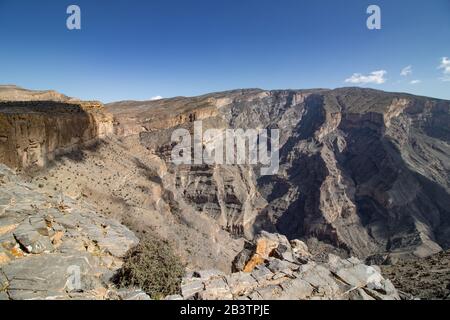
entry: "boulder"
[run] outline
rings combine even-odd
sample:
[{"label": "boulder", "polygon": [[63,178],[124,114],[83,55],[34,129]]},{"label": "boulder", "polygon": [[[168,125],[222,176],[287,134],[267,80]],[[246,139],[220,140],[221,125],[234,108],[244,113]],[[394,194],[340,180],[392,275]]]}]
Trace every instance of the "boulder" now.
[{"label": "boulder", "polygon": [[292,280],[288,280],[281,284],[283,291],[282,298],[285,300],[304,300],[312,296],[314,289],[308,282],[302,279],[294,279]]},{"label": "boulder", "polygon": [[205,289],[198,294],[198,299],[203,300],[228,300],[234,298],[227,283],[223,278],[215,278],[205,282]]},{"label": "boulder", "polygon": [[242,272],[237,272],[239,273],[234,273],[228,276],[227,276],[226,280],[231,290],[231,293],[235,296],[239,296],[247,294],[255,288],[258,284],[257,280],[251,274]]},{"label": "boulder", "polygon": [[308,247],[303,241],[296,239],[290,241],[291,246],[294,257],[295,257],[298,259],[307,259],[311,258],[311,255],[309,251]]},{"label": "boulder", "polygon": [[256,265],[250,273],[241,271],[224,276],[221,272],[214,270],[195,271],[183,280],[182,289],[182,295],[184,299],[215,300],[220,299],[253,300],[275,299],[280,300],[321,300],[340,299],[357,300],[395,300],[399,299],[396,289],[389,280],[383,278],[378,267],[365,265],[358,259],[353,257],[345,259],[330,254],[326,264],[322,259],[315,261],[302,242],[293,241],[292,253],[294,257],[306,259],[301,264],[297,259],[295,263],[283,257],[280,253],[289,252],[284,248],[288,240],[281,236],[262,233],[255,241],[246,243],[244,250],[239,253],[239,258],[245,257],[243,252],[254,252],[252,259],[255,255],[261,258],[262,262]]},{"label": "boulder", "polygon": [[204,285],[202,281],[197,279],[191,280],[193,279],[184,279],[181,286],[181,294],[185,300],[193,297],[204,289]]},{"label": "boulder", "polygon": [[285,261],[296,262],[290,243],[286,237],[282,235],[269,233],[263,230],[256,238],[253,243],[247,242],[244,248],[236,257],[233,263],[233,271],[237,271],[252,272],[256,266],[264,263],[269,257],[273,256]]}]

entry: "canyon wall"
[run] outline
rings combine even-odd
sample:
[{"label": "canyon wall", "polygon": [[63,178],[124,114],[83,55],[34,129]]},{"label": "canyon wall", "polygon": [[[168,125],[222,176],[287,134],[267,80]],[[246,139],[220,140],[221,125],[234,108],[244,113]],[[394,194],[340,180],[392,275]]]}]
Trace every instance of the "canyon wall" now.
[{"label": "canyon wall", "polygon": [[35,167],[43,167],[57,156],[74,150],[82,146],[86,146],[93,143],[98,139],[113,133],[112,116],[105,112],[102,104],[98,102],[85,102],[73,100],[61,101],[39,101],[0,101],[0,162],[14,169],[27,169]]},{"label": "canyon wall", "polygon": [[[164,179],[172,194],[172,205],[211,217],[224,229],[235,235],[250,238],[261,230],[281,233],[292,239],[317,240],[347,253],[363,257],[379,254],[428,256],[450,246],[450,146],[450,101],[358,88],[333,89],[267,91],[255,89],[229,91],[192,98],[177,98],[157,101],[112,103],[106,107],[114,114],[117,132],[139,133],[141,144],[166,161],[169,169]],[[280,129],[280,171],[274,176],[259,176],[259,166],[196,165],[176,166],[171,164],[169,156],[174,145],[170,138],[174,129],[183,128],[192,131],[194,120],[203,119],[203,128],[228,129]],[[125,131],[120,127],[123,123],[129,124]],[[210,111],[199,116],[205,108]]]}]

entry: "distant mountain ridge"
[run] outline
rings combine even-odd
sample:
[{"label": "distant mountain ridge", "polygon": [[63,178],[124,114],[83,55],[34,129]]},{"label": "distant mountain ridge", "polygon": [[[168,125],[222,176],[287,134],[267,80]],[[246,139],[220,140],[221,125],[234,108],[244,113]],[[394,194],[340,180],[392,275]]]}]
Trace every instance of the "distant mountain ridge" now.
[{"label": "distant mountain ridge", "polygon": [[36,100],[59,101],[64,101],[77,100],[79,99],[69,97],[63,94],[57,92],[53,90],[31,90],[25,89],[15,85],[0,85],[0,101],[32,101]]}]

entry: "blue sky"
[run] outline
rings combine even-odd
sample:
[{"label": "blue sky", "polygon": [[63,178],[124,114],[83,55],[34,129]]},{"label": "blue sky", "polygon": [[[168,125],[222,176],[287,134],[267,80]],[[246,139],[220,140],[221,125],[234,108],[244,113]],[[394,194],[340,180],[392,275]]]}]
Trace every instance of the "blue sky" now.
[{"label": "blue sky", "polygon": [[[0,84],[14,84],[33,89],[52,89],[84,99],[97,99],[106,102],[128,99],[146,100],[156,96],[168,97],[181,95],[190,96],[209,92],[240,88],[286,89],[322,87],[331,88],[353,85],[367,86],[389,91],[399,91],[450,99],[450,80],[450,65],[450,46],[450,0],[416,1],[412,0],[378,1],[352,0],[330,1],[272,0],[150,0],[146,1],[130,0],[64,0],[46,1],[0,0]],[[382,30],[368,30],[366,26],[366,9],[371,3],[381,7]],[[81,7],[81,30],[67,30],[66,25],[66,9],[71,3]],[[413,72],[401,77],[402,69],[410,65]],[[370,74],[383,69],[385,73]],[[358,83],[344,82],[350,78]]]}]

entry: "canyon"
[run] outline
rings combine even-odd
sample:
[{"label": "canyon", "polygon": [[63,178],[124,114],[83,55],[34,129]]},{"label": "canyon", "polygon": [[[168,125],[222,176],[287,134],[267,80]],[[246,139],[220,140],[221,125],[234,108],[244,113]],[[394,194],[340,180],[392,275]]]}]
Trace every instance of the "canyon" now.
[{"label": "canyon", "polygon": [[[198,288],[207,288],[210,281],[219,286],[215,293],[196,291],[196,297],[255,298],[276,298],[275,290],[280,298],[383,299],[400,297],[391,283],[383,282],[383,288],[374,290],[367,281],[356,286],[335,276],[343,268],[342,274],[366,269],[370,265],[387,265],[402,261],[418,261],[448,251],[450,244],[450,101],[360,88],[292,90],[272,90],[248,89],[214,93],[196,97],[178,97],[153,101],[124,101],[107,104],[70,98],[52,91],[31,91],[12,86],[0,86],[0,162],[9,167],[1,170],[9,186],[1,185],[0,241],[4,239],[0,265],[11,276],[11,264],[16,262],[16,252],[24,262],[42,255],[56,256],[60,253],[52,232],[62,231],[62,243],[71,238],[72,231],[50,227],[44,232],[38,221],[30,217],[32,240],[45,250],[27,251],[14,232],[24,220],[11,216],[22,209],[14,207],[22,190],[11,193],[12,184],[49,197],[50,205],[39,199],[38,209],[27,203],[27,208],[46,221],[45,206],[59,208],[53,199],[64,199],[79,210],[86,210],[103,222],[94,222],[130,239],[117,256],[108,251],[109,244],[99,250],[107,259],[97,265],[107,269],[119,268],[123,252],[131,248],[142,234],[152,232],[169,241],[185,265],[188,274],[181,285],[199,284],[198,270],[215,270],[214,275],[202,280]],[[202,121],[203,128],[224,131],[228,129],[279,129],[279,172],[274,175],[260,175],[261,165],[191,164],[174,165],[171,160],[171,152],[175,145],[171,138],[174,130],[183,129],[193,133],[196,121]],[[308,250],[309,258],[293,261],[268,253],[262,258],[242,258],[248,270],[236,268],[236,259],[266,232],[266,239],[278,234],[287,249],[300,240]],[[247,275],[265,268],[273,269],[261,285]],[[229,283],[241,277],[253,285],[239,293]],[[326,275],[328,281],[319,292],[310,288],[316,276]],[[106,298],[108,288],[99,284],[91,297]],[[88,230],[78,237],[94,238],[99,243],[96,230]],[[70,250],[84,248],[70,242]],[[311,275],[309,270],[321,270],[321,275]],[[285,264],[285,269],[274,269],[278,264]],[[295,291],[292,287],[300,286],[303,291]]]}]

